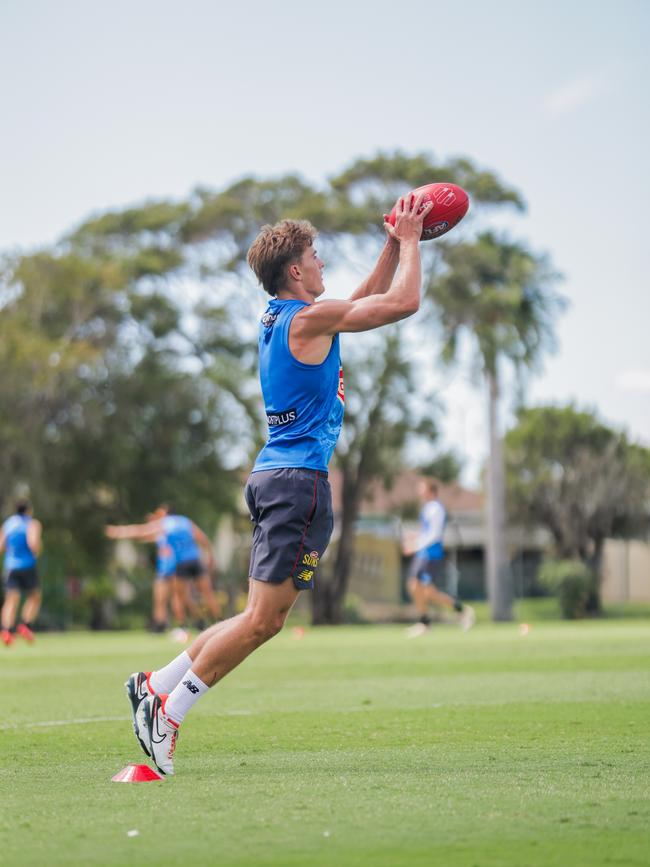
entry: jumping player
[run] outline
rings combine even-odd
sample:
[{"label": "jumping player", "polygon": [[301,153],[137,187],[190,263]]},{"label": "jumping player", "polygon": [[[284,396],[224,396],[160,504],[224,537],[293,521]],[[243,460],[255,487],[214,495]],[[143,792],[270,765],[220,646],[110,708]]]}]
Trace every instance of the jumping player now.
[{"label": "jumping player", "polygon": [[16,512],[4,522],[0,530],[0,552],[5,551],[4,564],[4,574],[5,598],[1,613],[1,637],[4,644],[8,646],[14,642],[14,627],[22,592],[26,594],[16,632],[27,641],[32,642],[34,637],[31,627],[38,614],[41,600],[41,593],[37,567],[37,558],[41,551],[42,539],[42,527],[40,522],[33,518],[31,506],[27,501],[19,501],[16,506]]},{"label": "jumping player", "polygon": [[420,532],[414,540],[403,545],[403,553],[408,556],[415,554],[411,566],[408,589],[420,616],[419,622],[410,627],[408,634],[411,638],[424,634],[430,627],[429,604],[436,605],[453,610],[459,614],[459,622],[464,630],[468,630],[475,622],[475,615],[472,607],[442,591],[437,587],[444,575],[444,557],[443,536],[447,513],[438,498],[438,485],[433,479],[422,479],[419,485],[419,495],[423,505],[420,514]]},{"label": "jumping player", "polygon": [[269,431],[268,440],[258,456],[246,486],[245,495],[253,523],[248,602],[244,612],[204,631],[187,650],[159,671],[132,674],[126,685],[133,713],[134,731],[142,748],[164,774],[173,774],[173,757],[179,726],[195,702],[250,654],[280,631],[300,591],[313,588],[316,571],[334,527],[327,467],[340,432],[344,408],[343,376],[339,351],[339,333],[366,331],[407,318],[419,309],[422,268],[418,243],[430,202],[418,213],[424,197],[411,195],[397,203],[395,227],[385,224],[388,237],[374,270],[348,300],[317,301],[324,291],[322,272],[324,265],[314,246],[316,231],[309,222],[288,220],[263,228],[248,252],[248,263],[271,298],[259,326],[260,377]]},{"label": "jumping player", "polygon": [[[190,593],[189,582],[194,580],[198,591],[213,619],[220,618],[221,608],[213,589],[210,576],[215,566],[214,555],[208,537],[198,526],[187,517],[175,514],[169,505],[165,504],[158,507],[144,524],[113,526],[106,527],[107,536],[114,539],[131,539],[146,542],[155,542],[157,547],[157,567],[154,588],[154,625],[160,629],[159,623],[165,623],[170,579],[172,583],[172,606],[175,618],[181,627],[184,623],[187,609],[195,609]],[[201,560],[200,549],[204,551],[207,567],[207,572]]]}]

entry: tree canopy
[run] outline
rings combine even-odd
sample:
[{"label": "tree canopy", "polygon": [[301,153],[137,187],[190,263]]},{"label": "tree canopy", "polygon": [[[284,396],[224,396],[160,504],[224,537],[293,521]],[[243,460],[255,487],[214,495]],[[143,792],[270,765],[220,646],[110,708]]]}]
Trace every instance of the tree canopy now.
[{"label": "tree canopy", "polygon": [[514,517],[531,525],[542,525],[551,532],[557,556],[568,559],[579,558],[588,563],[598,572],[604,539],[617,535],[647,534],[650,524],[650,450],[630,441],[626,434],[607,425],[593,412],[571,406],[550,406],[519,409],[515,426],[506,434],[505,445],[509,506]]}]

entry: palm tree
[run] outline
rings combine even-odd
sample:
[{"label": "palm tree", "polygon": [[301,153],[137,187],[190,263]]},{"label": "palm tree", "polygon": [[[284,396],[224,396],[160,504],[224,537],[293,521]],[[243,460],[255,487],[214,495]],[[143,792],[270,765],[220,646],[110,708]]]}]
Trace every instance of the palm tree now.
[{"label": "palm tree", "polygon": [[456,361],[461,334],[467,333],[473,342],[474,360],[483,377],[488,397],[489,457],[487,479],[488,508],[487,569],[487,588],[493,620],[510,620],[512,616],[512,590],[508,566],[504,534],[505,514],[505,488],[502,443],[498,422],[498,406],[500,394],[500,373],[504,363],[512,363],[518,374],[537,365],[543,353],[553,347],[553,327],[555,315],[563,305],[563,299],[553,291],[552,285],[559,276],[552,272],[545,257],[536,256],[522,244],[505,240],[485,231],[473,241],[441,246],[441,267],[431,277],[426,288],[427,298],[434,304],[443,332],[442,359],[448,363]]}]

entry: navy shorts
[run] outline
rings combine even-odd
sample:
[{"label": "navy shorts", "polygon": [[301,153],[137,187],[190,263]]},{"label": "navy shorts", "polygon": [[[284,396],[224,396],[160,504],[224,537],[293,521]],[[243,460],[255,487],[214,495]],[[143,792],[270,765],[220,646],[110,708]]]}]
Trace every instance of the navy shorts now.
[{"label": "navy shorts", "polygon": [[199,578],[204,572],[202,564],[198,559],[197,559],[177,563],[175,573],[176,577],[189,580]]},{"label": "navy shorts", "polygon": [[420,557],[415,557],[411,569],[411,576],[416,578],[419,582],[425,585],[438,585],[445,582],[445,563],[443,559],[432,560]]},{"label": "navy shorts", "polygon": [[37,569],[34,565],[33,567],[21,569],[15,569],[8,572],[5,579],[5,587],[9,590],[16,590],[26,592],[32,592],[40,587]]},{"label": "navy shorts", "polygon": [[333,527],[333,516],[330,487],[326,472],[299,468],[282,468],[254,472],[250,476],[244,492],[254,526],[249,576],[257,580],[272,583],[283,583],[289,576],[298,590],[312,589],[317,568],[331,538]]}]

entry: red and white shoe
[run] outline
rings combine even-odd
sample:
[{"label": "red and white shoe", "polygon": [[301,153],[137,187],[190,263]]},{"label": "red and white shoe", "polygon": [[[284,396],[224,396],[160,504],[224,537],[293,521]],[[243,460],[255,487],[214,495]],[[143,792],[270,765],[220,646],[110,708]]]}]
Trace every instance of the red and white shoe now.
[{"label": "red and white shoe", "polygon": [[34,634],[30,628],[24,623],[20,623],[16,630],[19,635],[25,640],[30,643],[33,643],[34,639]]},{"label": "red and white shoe", "polygon": [[151,672],[134,672],[125,683],[126,694],[131,706],[132,721],[134,733],[140,747],[147,757],[151,757],[149,736],[146,727],[142,728],[139,723],[137,713],[143,701],[155,694],[150,684],[150,680]]},{"label": "red and white shoe", "polygon": [[14,643],[15,639],[13,635],[9,630],[3,629],[0,633],[0,637],[2,641],[6,646],[10,646]]},{"label": "red and white shoe", "polygon": [[155,695],[144,700],[138,712],[138,722],[141,729],[146,726],[148,732],[151,757],[159,771],[165,775],[174,775],[173,755],[176,747],[179,725],[170,719],[165,713],[165,707],[168,695]]}]

